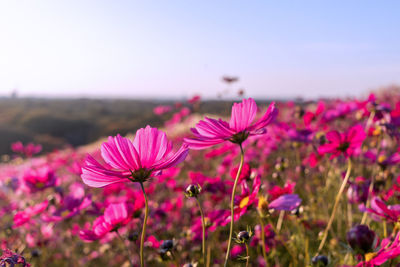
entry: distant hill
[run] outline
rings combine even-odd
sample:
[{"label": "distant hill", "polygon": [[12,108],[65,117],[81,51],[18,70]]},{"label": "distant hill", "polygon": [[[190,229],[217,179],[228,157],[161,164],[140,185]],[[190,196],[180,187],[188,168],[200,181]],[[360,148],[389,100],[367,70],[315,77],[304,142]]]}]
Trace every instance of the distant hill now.
[{"label": "distant hill", "polygon": [[[129,132],[134,132],[139,128],[149,124],[153,126],[161,126],[164,121],[170,118],[173,114],[165,114],[161,116],[153,114],[153,109],[159,105],[174,105],[177,101],[135,100],[111,99],[57,99],[35,98],[0,98],[0,155],[11,153],[10,144],[16,141],[40,143],[43,147],[43,152],[61,148],[67,145],[77,146],[86,144],[95,141],[101,137],[119,133],[123,135]],[[207,101],[200,103],[197,111],[201,113],[209,113],[222,114],[230,112],[231,101]]]}]

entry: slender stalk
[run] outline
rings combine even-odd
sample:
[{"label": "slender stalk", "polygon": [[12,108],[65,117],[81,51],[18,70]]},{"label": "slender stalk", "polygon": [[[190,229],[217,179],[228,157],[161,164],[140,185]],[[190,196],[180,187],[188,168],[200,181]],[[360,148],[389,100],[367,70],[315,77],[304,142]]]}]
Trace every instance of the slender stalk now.
[{"label": "slender stalk", "polygon": [[143,253],[144,249],[144,243],[146,228],[148,216],[148,201],[146,193],[142,182],[140,182],[140,185],[144,196],[145,202],[145,214],[141,236],[140,247],[140,266],[143,267],[144,267],[144,257]]},{"label": "slender stalk", "polygon": [[318,248],[317,255],[321,252],[327,239],[328,233],[332,225],[338,206],[340,199],[349,179],[352,166],[352,163],[350,157],[348,160],[348,166],[346,174],[338,193],[337,193],[335,201],[331,215],[327,225],[324,232],[323,237],[320,244]]},{"label": "slender stalk", "polygon": [[282,227],[283,220],[285,213],[285,212],[286,211],[282,210],[279,215],[276,228],[277,229],[277,233],[278,235]]},{"label": "slender stalk", "polygon": [[211,256],[211,247],[209,244],[207,247],[207,254],[206,267],[209,267],[210,266]]},{"label": "slender stalk", "polygon": [[263,220],[261,216],[259,216],[260,226],[261,226],[261,230],[262,252],[265,263],[267,267],[269,266],[267,257],[266,253],[265,238],[265,226]]},{"label": "slender stalk", "polygon": [[347,215],[348,223],[348,227],[351,228],[353,223],[352,208],[352,204],[349,202],[347,202]]},{"label": "slender stalk", "polygon": [[120,234],[117,228],[115,231],[116,233],[123,245],[125,250],[126,250],[127,255],[129,260],[130,266],[134,267],[133,266],[133,261],[132,261],[130,252],[128,246],[126,246],[125,241],[125,240]]},{"label": "slender stalk", "polygon": [[[374,176],[372,176],[370,185],[368,191],[368,196],[366,206],[366,208],[369,208],[371,200],[372,193],[374,185]],[[361,222],[361,224],[365,224],[366,220],[367,220],[367,216],[368,212],[366,211],[364,211]]]},{"label": "slender stalk", "polygon": [[250,260],[249,254],[249,250],[248,245],[249,244],[245,243],[246,251],[246,267],[250,266],[249,265],[249,258]]},{"label": "slender stalk", "polygon": [[297,257],[296,259],[297,251],[295,254],[288,246],[288,242],[287,242],[281,238],[281,237],[277,232],[277,230],[274,225],[272,221],[270,216],[269,215],[268,220],[269,224],[271,225],[272,229],[276,235],[276,240],[281,242],[281,243],[290,255],[292,258],[292,264],[293,262],[294,266],[297,266]]},{"label": "slender stalk", "polygon": [[226,267],[230,254],[232,237],[233,233],[234,215],[234,201],[235,193],[237,185],[242,169],[244,162],[244,152],[241,144],[239,145],[240,147],[241,152],[240,163],[239,168],[235,178],[234,185],[232,190],[231,201],[231,214],[230,231],[229,235],[228,244],[227,250],[225,258],[224,267]]},{"label": "slender stalk", "polygon": [[205,267],[206,265],[206,240],[205,233],[206,229],[204,213],[202,208],[200,202],[196,196],[195,198],[197,203],[201,214],[202,226],[202,247],[203,263]]}]

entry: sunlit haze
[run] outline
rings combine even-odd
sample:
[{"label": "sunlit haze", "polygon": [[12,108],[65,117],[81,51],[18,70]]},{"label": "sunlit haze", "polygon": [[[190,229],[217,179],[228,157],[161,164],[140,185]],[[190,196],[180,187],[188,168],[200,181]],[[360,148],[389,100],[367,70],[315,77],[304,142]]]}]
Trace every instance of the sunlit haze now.
[{"label": "sunlit haze", "polygon": [[[15,1],[0,1],[0,96],[6,96],[16,89],[19,96],[92,97],[138,97],[177,98],[188,97],[196,93],[212,98],[223,92],[233,96],[238,89],[244,89],[247,96],[273,98],[363,95],[371,89],[392,84],[400,84],[400,1],[279,1],[49,1]],[[240,80],[229,87],[220,80],[223,75],[239,76]]]}]

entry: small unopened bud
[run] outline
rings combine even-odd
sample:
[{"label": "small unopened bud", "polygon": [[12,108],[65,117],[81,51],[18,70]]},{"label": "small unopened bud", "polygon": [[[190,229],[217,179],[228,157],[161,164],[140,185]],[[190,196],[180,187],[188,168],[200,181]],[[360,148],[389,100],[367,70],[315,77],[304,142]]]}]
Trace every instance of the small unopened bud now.
[{"label": "small unopened bud", "polygon": [[186,197],[196,197],[200,194],[202,187],[201,189],[200,185],[191,184],[186,188],[185,193]]},{"label": "small unopened bud", "polygon": [[373,248],[375,242],[376,237],[374,231],[370,230],[368,226],[366,225],[356,225],[347,232],[346,236],[349,244],[355,252],[360,254],[364,254],[371,251]]},{"label": "small unopened bud", "polygon": [[174,244],[173,240],[164,240],[160,246],[160,251],[163,253],[165,253],[172,250],[174,246]]},{"label": "small unopened bud", "polygon": [[138,240],[139,235],[138,232],[134,231],[129,233],[127,238],[128,238],[129,241],[133,242],[137,240]]},{"label": "small unopened bud", "polygon": [[240,241],[244,243],[248,241],[250,238],[250,236],[248,232],[246,231],[242,231],[238,233],[237,238]]},{"label": "small unopened bud", "polygon": [[322,255],[319,255],[312,258],[312,264],[318,266],[327,266],[328,264],[328,258],[326,256]]},{"label": "small unopened bud", "polygon": [[253,233],[249,226],[247,227],[247,231],[243,231],[239,232],[234,240],[239,244],[248,243],[250,239],[253,235]]},{"label": "small unopened bud", "polygon": [[34,257],[39,257],[41,253],[40,254],[40,250],[36,249],[33,249],[31,252],[31,256]]}]

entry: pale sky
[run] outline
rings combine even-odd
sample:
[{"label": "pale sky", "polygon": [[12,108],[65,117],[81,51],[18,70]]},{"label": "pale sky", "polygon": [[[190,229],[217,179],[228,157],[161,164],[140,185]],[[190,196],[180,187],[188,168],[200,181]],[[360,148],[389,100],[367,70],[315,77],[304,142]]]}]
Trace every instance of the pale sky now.
[{"label": "pale sky", "polygon": [[240,76],[240,81],[232,86],[232,95],[238,88],[245,88],[247,96],[268,98],[301,96],[308,97],[361,95],[374,88],[395,83],[400,84],[400,1],[298,1],[180,1],[64,0],[26,0],[0,0],[0,95],[7,95],[15,88],[21,96],[155,97],[181,98],[198,93],[206,97],[215,97],[217,93],[227,88],[221,81],[222,74]]}]

